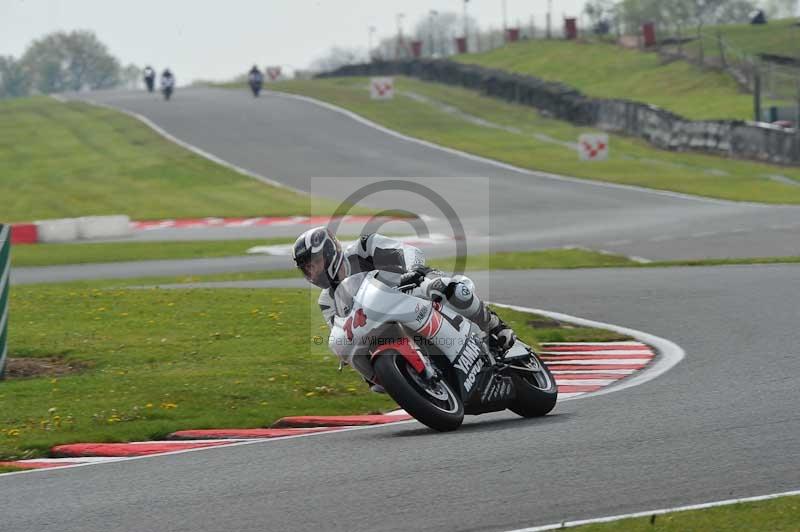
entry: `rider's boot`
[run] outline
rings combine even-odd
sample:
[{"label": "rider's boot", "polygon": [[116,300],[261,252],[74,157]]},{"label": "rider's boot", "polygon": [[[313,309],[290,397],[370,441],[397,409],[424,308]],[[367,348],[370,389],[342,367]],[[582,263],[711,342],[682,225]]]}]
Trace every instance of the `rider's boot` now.
[{"label": "rider's boot", "polygon": [[483,315],[474,320],[479,327],[485,332],[493,337],[495,341],[495,345],[500,353],[504,353],[513,346],[516,341],[516,336],[512,328],[505,323],[499,316],[483,304]]}]

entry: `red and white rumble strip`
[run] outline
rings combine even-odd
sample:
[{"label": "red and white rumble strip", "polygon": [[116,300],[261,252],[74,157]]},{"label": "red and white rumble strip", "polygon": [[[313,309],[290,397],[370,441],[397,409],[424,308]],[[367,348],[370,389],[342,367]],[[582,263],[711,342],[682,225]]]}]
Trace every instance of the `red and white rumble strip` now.
[{"label": "red and white rumble strip", "polygon": [[558,385],[560,399],[578,396],[599,390],[631,375],[643,369],[654,360],[655,354],[650,347],[640,342],[631,341],[629,342],[617,342],[553,343],[543,344],[543,349],[540,353],[542,359],[552,371]]},{"label": "red and white rumble strip", "polygon": [[[232,227],[273,226],[297,226],[324,225],[332,221],[330,216],[291,216],[289,217],[260,217],[238,218],[219,218],[211,217],[191,219],[173,219],[138,221],[132,221],[131,226],[134,231],[145,231],[169,228],[179,228]],[[370,216],[358,216],[354,215],[341,217],[340,223],[366,223],[374,218]]]},{"label": "red and white rumble strip", "polygon": [[[334,432],[361,427],[390,424],[412,420],[402,409],[382,415],[342,416],[295,416],[280,419],[269,428],[184,430],[171,434],[166,441],[151,441],[107,444],[93,443],[60,445],[51,449],[51,454],[60,458],[42,458],[0,463],[6,465],[29,469],[46,469],[113,461],[122,459],[213,447],[219,447],[267,439],[293,437],[322,432]],[[567,399],[598,391],[643,370],[655,359],[655,354],[649,346],[638,341],[621,342],[549,343],[542,345],[541,357],[554,374],[559,390],[559,399]]]}]

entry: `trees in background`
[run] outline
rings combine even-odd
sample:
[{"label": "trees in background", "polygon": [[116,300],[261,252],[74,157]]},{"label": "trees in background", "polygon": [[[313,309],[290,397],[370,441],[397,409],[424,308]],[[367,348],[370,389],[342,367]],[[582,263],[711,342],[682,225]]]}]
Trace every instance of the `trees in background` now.
[{"label": "trees in background", "polygon": [[0,98],[15,97],[26,96],[29,92],[31,84],[28,73],[21,63],[11,56],[0,56]]},{"label": "trees in background", "polygon": [[751,13],[762,7],[770,18],[790,17],[797,14],[798,0],[667,0],[587,0],[584,10],[594,28],[603,20],[611,26],[618,26],[627,33],[636,33],[643,22],[652,21],[660,28],[679,34],[683,33],[684,29],[693,28],[699,32],[704,26],[715,24],[747,23]]},{"label": "trees in background", "polygon": [[69,33],[63,32],[52,33],[33,42],[22,56],[21,61],[30,74],[34,88],[43,93],[53,93],[69,90],[76,91],[84,88],[97,89],[108,88],[118,85],[120,81],[120,65],[118,60],[109,53],[105,45],[101,43],[93,33],[88,31],[74,31]]},{"label": "trees in background", "polygon": [[765,9],[768,15],[774,18],[786,18],[798,15],[798,0],[769,0],[765,2]]},{"label": "trees in background", "polygon": [[362,50],[355,48],[347,48],[334,46],[323,56],[312,62],[311,70],[320,71],[327,71],[334,70],[342,66],[349,64],[355,64],[367,61],[367,56]]},{"label": "trees in background", "polygon": [[0,57],[0,98],[25,96],[33,92],[46,94],[87,89],[92,90],[110,88],[124,84],[130,85],[136,83],[140,74],[138,67],[131,65],[123,68],[117,58],[110,54],[107,48],[92,31],[79,30],[70,32],[54,32],[32,42],[19,60],[9,56]]}]

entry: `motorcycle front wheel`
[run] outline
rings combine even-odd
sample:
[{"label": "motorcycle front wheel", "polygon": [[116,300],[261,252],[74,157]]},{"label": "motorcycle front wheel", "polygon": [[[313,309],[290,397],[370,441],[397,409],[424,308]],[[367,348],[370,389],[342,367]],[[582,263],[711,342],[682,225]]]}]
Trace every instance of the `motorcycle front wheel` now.
[{"label": "motorcycle front wheel", "polygon": [[461,400],[444,379],[433,381],[424,378],[396,351],[386,351],[377,357],[374,367],[375,373],[388,394],[410,415],[422,423],[435,430],[444,432],[457,429],[463,423],[464,409]]},{"label": "motorcycle front wheel", "polygon": [[520,369],[512,369],[511,375],[515,387],[516,397],[508,408],[522,417],[539,417],[548,414],[556,405],[558,392],[556,381],[549,369],[532,351],[530,358],[523,362],[516,362],[511,366],[519,366]]}]

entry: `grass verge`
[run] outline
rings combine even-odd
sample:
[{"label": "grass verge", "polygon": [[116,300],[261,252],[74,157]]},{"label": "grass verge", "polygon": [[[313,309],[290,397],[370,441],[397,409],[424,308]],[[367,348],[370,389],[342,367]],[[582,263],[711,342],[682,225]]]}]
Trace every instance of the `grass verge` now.
[{"label": "grass verge", "polygon": [[659,106],[694,120],[715,119],[753,119],[753,96],[741,91],[731,76],[718,71],[704,70],[685,61],[664,62],[657,53],[627,49],[609,43],[553,40],[549,41],[535,40],[515,43],[488,52],[455,56],[456,61],[519,73],[568,84],[593,97],[634,100]]},{"label": "grass verge", "polygon": [[[650,268],[663,267],[692,267],[767,264],[793,264],[800,263],[800,256],[714,259],[663,261],[647,263],[637,262],[625,256],[580,249],[556,249],[519,252],[512,252],[470,256],[466,264],[467,271],[488,270],[568,269],[630,267]],[[187,284],[194,283],[283,279],[301,277],[297,269],[291,269],[197,275],[145,277],[123,279],[112,279],[70,282],[56,284],[78,288],[121,288],[135,286],[155,286],[171,284]],[[428,265],[446,271],[454,271],[455,258],[429,259]],[[37,283],[38,286],[50,283]]]},{"label": "grass verge", "polygon": [[767,532],[796,532],[798,528],[798,516],[800,516],[800,496],[790,496],[767,500],[735,504],[700,510],[695,510],[669,513],[660,515],[620,520],[606,523],[586,525],[577,527],[569,527],[570,532],[615,532],[621,530],[628,532],[715,532],[719,531],[736,532],[762,531]]},{"label": "grass verge", "polygon": [[[627,257],[581,249],[556,249],[552,250],[525,251],[521,252],[505,252],[468,256],[465,269],[472,270],[513,270],[536,269],[565,269],[630,266],[639,264]],[[454,271],[455,259],[451,258],[445,259],[433,259],[428,262],[430,266],[446,271]]]},{"label": "grass verge", "polygon": [[14,267],[45,266],[75,264],[122,262],[132,261],[209,258],[240,256],[246,255],[250,247],[293,243],[295,238],[272,238],[266,239],[207,241],[134,242],[23,245],[13,246],[10,264]]},{"label": "grass verge", "polygon": [[[390,398],[370,393],[354,371],[336,372],[337,360],[319,340],[328,334],[316,304],[316,291],[295,289],[241,290],[132,290],[99,286],[44,285],[16,287],[11,293],[10,358],[56,358],[85,369],[78,374],[10,379],[0,386],[0,460],[46,456],[51,445],[73,442],[101,442],[158,439],[178,429],[265,426],[285,415],[361,413],[393,408]],[[499,309],[525,340],[535,343],[543,339],[598,339],[602,333],[562,325],[532,315]],[[540,322],[542,330],[531,327]]]},{"label": "grass verge", "polygon": [[[525,168],[576,177],[731,200],[784,204],[800,204],[800,169],[723,158],[693,153],[680,153],[659,150],[638,139],[612,135],[610,156],[607,161],[588,163],[579,160],[574,144],[580,134],[593,130],[542,117],[535,109],[482,96],[476,92],[407,78],[397,78],[398,96],[392,101],[370,101],[366,78],[340,78],[324,80],[283,82],[271,85],[276,90],[309,96],[338,105],[404,134]],[[775,175],[790,179],[788,183],[776,180]],[[476,118],[486,122],[477,123]]]},{"label": "grass verge", "polygon": [[[62,103],[46,97],[36,97],[0,101],[0,197],[12,199],[0,203],[0,220],[6,222],[89,215],[127,214],[136,219],[215,216],[298,215],[312,212],[311,197],[286,189],[266,185],[196,155],[164,139],[142,123],[119,112],[78,102]],[[335,204],[314,200],[313,213],[333,213]]]}]

